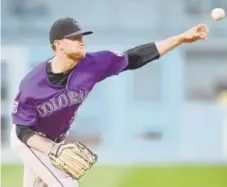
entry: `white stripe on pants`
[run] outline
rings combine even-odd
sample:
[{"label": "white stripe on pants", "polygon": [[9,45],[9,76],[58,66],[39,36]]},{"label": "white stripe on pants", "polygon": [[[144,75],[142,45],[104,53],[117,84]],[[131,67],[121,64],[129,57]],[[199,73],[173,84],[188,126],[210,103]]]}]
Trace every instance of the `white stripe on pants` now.
[{"label": "white stripe on pants", "polygon": [[50,187],[78,187],[79,185],[78,181],[75,180],[65,173],[59,169],[53,166],[48,156],[45,155],[40,152],[31,149],[21,142],[16,135],[16,131],[15,126],[14,124],[11,133],[11,146],[13,150],[21,159],[24,165],[24,172],[23,187],[43,187],[43,182]]}]

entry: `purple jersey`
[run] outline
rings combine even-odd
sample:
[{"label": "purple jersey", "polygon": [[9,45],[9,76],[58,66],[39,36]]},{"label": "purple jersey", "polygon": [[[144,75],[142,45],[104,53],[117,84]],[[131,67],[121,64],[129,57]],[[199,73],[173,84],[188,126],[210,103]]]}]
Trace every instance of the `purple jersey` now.
[{"label": "purple jersey", "polygon": [[94,53],[87,53],[86,57],[81,60],[69,75],[66,86],[57,86],[50,83],[47,76],[46,68],[48,60],[34,68],[22,81],[19,88],[19,92],[16,97],[13,108],[12,117],[13,123],[22,125],[31,126],[37,131],[45,134],[51,137],[55,137],[63,134],[67,132],[76,115],[76,113],[79,107],[85,99],[96,83],[110,76],[118,74],[127,66],[127,60],[124,55],[108,51],[102,51]]}]

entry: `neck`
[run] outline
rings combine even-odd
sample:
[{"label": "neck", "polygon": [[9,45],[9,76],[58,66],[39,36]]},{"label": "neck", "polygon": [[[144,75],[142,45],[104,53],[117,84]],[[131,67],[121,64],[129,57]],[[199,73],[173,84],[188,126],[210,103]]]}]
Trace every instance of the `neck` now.
[{"label": "neck", "polygon": [[51,64],[51,68],[53,73],[63,73],[68,71],[77,65],[78,61],[79,60],[75,60],[71,59],[64,55],[58,55],[56,54],[54,58],[52,60]]}]

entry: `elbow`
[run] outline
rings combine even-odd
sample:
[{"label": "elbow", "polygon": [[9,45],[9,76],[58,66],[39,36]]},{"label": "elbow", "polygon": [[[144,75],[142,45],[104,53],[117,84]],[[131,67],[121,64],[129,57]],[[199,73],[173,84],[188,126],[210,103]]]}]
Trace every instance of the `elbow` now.
[{"label": "elbow", "polygon": [[16,125],[16,135],[18,139],[24,143],[25,143],[23,138],[24,134],[23,131],[24,133],[24,127],[19,125]]},{"label": "elbow", "polygon": [[22,133],[21,129],[21,126],[17,125],[16,126],[16,134],[17,138],[21,140],[22,135],[21,131]]},{"label": "elbow", "polygon": [[19,140],[27,145],[27,142],[30,137],[34,134],[34,131],[29,127],[21,125],[16,125],[16,133],[17,137]]}]

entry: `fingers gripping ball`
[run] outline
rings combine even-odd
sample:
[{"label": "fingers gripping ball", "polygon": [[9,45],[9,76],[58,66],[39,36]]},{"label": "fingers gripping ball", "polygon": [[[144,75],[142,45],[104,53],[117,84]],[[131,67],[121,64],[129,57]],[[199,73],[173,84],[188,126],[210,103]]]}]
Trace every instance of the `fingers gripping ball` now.
[{"label": "fingers gripping ball", "polygon": [[54,147],[49,153],[49,157],[53,165],[58,168],[65,172],[74,178],[78,180],[85,174],[87,170],[91,168],[97,160],[97,155],[95,154],[84,145],[78,141],[74,141],[74,142],[66,144],[59,144]]}]

